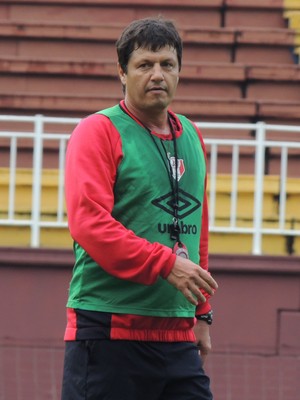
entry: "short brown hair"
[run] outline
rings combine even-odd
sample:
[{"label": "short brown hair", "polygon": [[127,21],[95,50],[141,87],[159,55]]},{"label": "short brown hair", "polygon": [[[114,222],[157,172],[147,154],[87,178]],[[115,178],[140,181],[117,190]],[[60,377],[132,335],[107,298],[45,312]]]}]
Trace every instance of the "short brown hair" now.
[{"label": "short brown hair", "polygon": [[176,50],[179,67],[179,71],[181,69],[182,55],[182,41],[178,32],[173,22],[169,20],[166,20],[161,17],[155,18],[147,18],[133,21],[131,24],[126,27],[118,40],[117,40],[116,45],[118,57],[118,61],[123,71],[127,73],[127,65],[132,52],[138,48],[146,48],[152,51],[156,51],[163,47],[168,46],[172,47]]}]

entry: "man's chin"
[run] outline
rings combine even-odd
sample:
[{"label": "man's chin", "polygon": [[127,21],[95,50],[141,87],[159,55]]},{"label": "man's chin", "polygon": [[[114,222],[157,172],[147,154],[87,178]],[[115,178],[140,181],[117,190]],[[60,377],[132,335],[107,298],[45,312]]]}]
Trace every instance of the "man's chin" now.
[{"label": "man's chin", "polygon": [[148,103],[148,108],[151,109],[155,109],[160,110],[164,109],[168,107],[171,101],[166,99],[162,99],[162,98],[160,99],[156,99],[153,101]]}]

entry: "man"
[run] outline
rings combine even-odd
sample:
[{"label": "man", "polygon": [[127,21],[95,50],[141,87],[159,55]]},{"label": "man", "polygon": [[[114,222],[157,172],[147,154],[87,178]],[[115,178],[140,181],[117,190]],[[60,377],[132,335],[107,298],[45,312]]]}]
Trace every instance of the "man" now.
[{"label": "man", "polygon": [[208,378],[203,371],[202,363],[210,348],[209,325],[211,321],[211,308],[207,300],[215,291],[217,284],[207,271],[208,263],[208,225],[206,191],[206,171],[204,147],[199,130],[187,119],[168,110],[178,83],[182,54],[181,40],[172,22],[158,18],[135,21],[126,28],[117,42],[118,70],[125,97],[120,104],[85,118],[74,131],[68,146],[66,166],[66,199],[70,232],[74,241],[75,263],[67,307],[68,323],[65,335],[66,345],[62,400],[163,400],[212,399]]}]

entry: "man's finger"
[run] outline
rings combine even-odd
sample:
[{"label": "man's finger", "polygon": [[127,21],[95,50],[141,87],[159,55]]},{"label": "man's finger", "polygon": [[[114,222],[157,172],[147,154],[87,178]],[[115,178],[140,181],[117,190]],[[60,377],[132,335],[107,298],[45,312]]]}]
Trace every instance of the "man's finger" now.
[{"label": "man's finger", "polygon": [[212,295],[214,294],[215,288],[210,285],[207,281],[200,276],[199,275],[194,278],[194,281],[197,287],[202,289],[209,294]]},{"label": "man's finger", "polygon": [[200,267],[199,266],[198,272],[198,276],[205,281],[208,285],[214,289],[216,289],[218,288],[218,284],[217,283],[209,273],[205,270]]},{"label": "man's finger", "polygon": [[204,295],[200,290],[198,286],[195,284],[190,284],[189,287],[190,290],[193,294],[199,301],[203,303],[204,301],[205,303],[206,299]]},{"label": "man's finger", "polygon": [[197,300],[193,295],[191,291],[187,288],[183,291],[182,292],[183,294],[188,301],[192,304],[196,306],[198,305],[198,301]]}]

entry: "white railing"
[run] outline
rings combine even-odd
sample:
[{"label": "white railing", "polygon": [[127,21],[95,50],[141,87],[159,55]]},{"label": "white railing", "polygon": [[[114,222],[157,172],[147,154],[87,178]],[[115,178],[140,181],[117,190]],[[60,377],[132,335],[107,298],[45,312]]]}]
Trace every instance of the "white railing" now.
[{"label": "white railing", "polygon": [[[209,190],[210,194],[210,202],[209,206],[210,218],[210,232],[248,234],[252,234],[252,254],[259,255],[262,253],[262,235],[271,235],[300,236],[300,230],[285,228],[286,216],[286,203],[287,197],[286,188],[286,184],[288,176],[288,151],[291,149],[299,149],[298,156],[300,167],[300,126],[273,125],[262,122],[252,124],[226,123],[197,123],[198,127],[204,130],[214,129],[225,130],[245,130],[254,132],[253,139],[209,139],[205,140],[206,146],[210,146],[210,164],[209,168],[210,184]],[[237,205],[238,187],[237,183],[239,174],[239,152],[242,147],[247,147],[254,148],[254,181],[255,179],[253,210],[253,223],[251,227],[238,227],[236,222],[237,220]],[[278,219],[279,223],[276,228],[269,228],[263,227],[263,205],[266,152],[267,148],[275,148],[280,149],[280,177],[279,175],[280,186],[278,202],[279,206],[279,215]],[[230,217],[230,222],[229,226],[215,226],[216,196],[217,192],[216,187],[218,152],[218,147],[226,145],[232,147],[231,172]],[[295,133],[299,134],[299,140],[295,141],[273,140],[268,140],[266,137],[268,132]],[[300,220],[300,208],[299,206],[298,223]],[[300,171],[298,175],[300,179]]]},{"label": "white railing", "polygon": [[[210,130],[221,132],[226,131],[237,131],[253,132],[252,137],[249,133],[246,139],[226,138],[206,138],[205,142],[209,152],[209,194],[210,232],[248,234],[252,235],[252,253],[259,255],[262,251],[262,238],[264,234],[273,235],[300,236],[300,230],[286,228],[286,184],[288,175],[289,151],[297,151],[300,159],[300,126],[268,125],[262,122],[252,124],[230,123],[197,123],[205,137],[208,136]],[[67,228],[64,204],[64,169],[66,145],[71,131],[80,120],[75,118],[64,118],[46,117],[42,115],[28,116],[10,116],[0,115],[0,140],[1,146],[9,146],[9,161],[7,166],[9,170],[8,209],[6,218],[0,219],[0,225],[13,226],[28,226],[31,230],[31,247],[40,247],[40,231],[42,227],[53,228]],[[33,149],[32,166],[32,185],[31,214],[28,219],[20,219],[16,214],[15,208],[16,194],[16,180],[19,142],[25,139],[29,140]],[[280,160],[279,181],[280,179],[278,227],[273,228],[263,227],[263,205],[266,150],[271,148],[276,149]],[[56,167],[59,171],[57,197],[56,217],[48,220],[45,216],[41,217],[42,171],[45,143],[53,141],[57,142],[58,154]],[[253,149],[253,167],[254,184],[253,215],[251,226],[238,226],[237,219],[238,179],[240,175],[240,153],[244,148]],[[218,160],[220,156],[220,150],[225,147],[229,148],[230,162],[230,178],[231,182],[230,199],[230,219],[229,224],[216,223],[216,187],[217,177],[224,171],[218,171]],[[299,134],[299,140],[270,140],[267,136],[269,132],[286,132]],[[13,129],[16,124],[22,125],[27,123],[27,130]],[[4,167],[0,158],[0,167]],[[60,125],[62,132],[57,132]],[[7,128],[11,123],[12,127]]]},{"label": "white railing", "polygon": [[[10,139],[9,175],[8,208],[8,217],[0,220],[0,225],[11,226],[29,226],[31,230],[31,247],[39,247],[40,243],[40,231],[42,227],[53,228],[66,228],[67,224],[64,211],[64,170],[66,145],[70,135],[70,132],[81,119],[67,118],[46,117],[42,115],[28,116],[10,116],[0,115],[0,122],[31,124],[33,130],[26,131],[4,130],[0,130],[0,139]],[[59,141],[58,152],[59,150],[57,166],[59,173],[56,221],[41,219],[42,170],[44,147],[46,141]],[[32,141],[33,154],[32,161],[32,190],[31,215],[29,219],[18,219],[15,212],[17,161],[18,141],[27,139]],[[46,123],[52,126],[59,125],[68,126],[67,133],[58,133],[50,132],[45,129]]]}]

